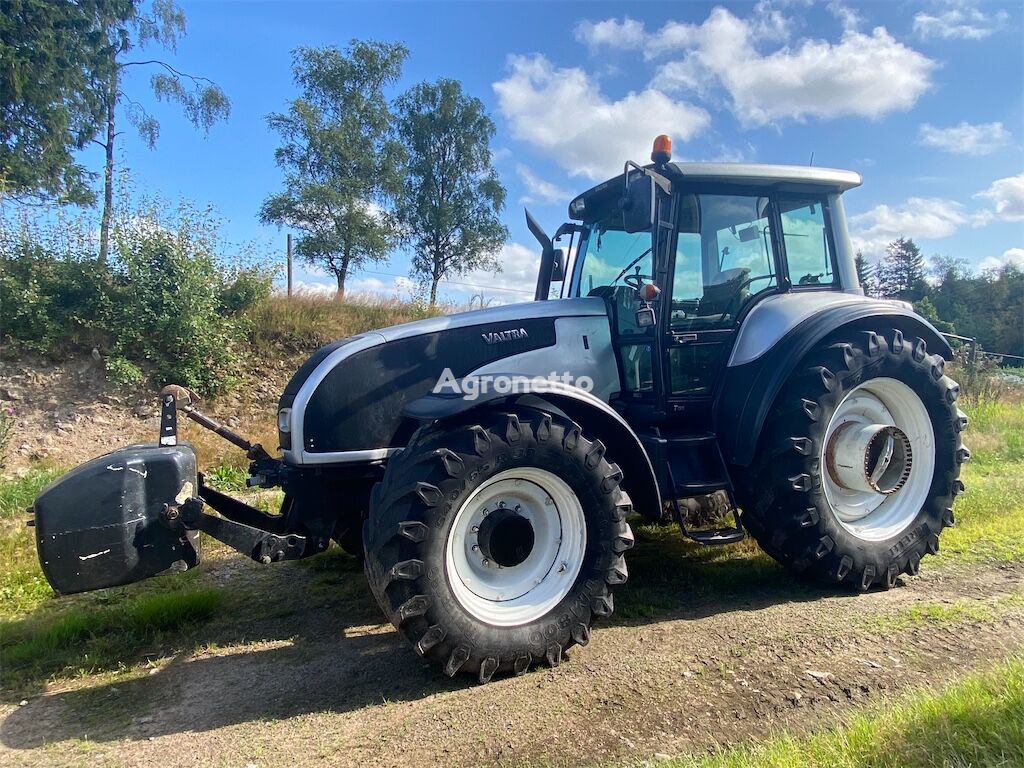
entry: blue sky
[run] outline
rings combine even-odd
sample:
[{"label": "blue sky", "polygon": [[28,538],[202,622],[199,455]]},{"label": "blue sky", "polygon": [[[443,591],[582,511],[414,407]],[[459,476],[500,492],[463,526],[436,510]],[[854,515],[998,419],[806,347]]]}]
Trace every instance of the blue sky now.
[{"label": "blue sky", "polygon": [[[127,130],[120,148],[137,186],[164,196],[214,204],[227,221],[227,236],[237,242],[255,241],[262,251],[283,254],[284,232],[258,224],[257,213],[263,199],[280,188],[282,176],[272,160],[278,137],[266,129],[265,117],[297,94],[290,73],[291,50],[300,45],[344,47],[352,37],[401,41],[411,50],[398,91],[418,81],[446,77],[461,80],[467,92],[484,100],[496,123],[495,164],[509,193],[504,218],[512,235],[502,254],[502,274],[470,274],[441,290],[456,303],[479,291],[496,302],[529,299],[536,272],[536,247],[523,222],[524,202],[551,232],[564,220],[569,197],[620,170],[624,159],[646,161],[654,135],[671,134],[677,159],[807,164],[857,169],[866,183],[846,196],[855,243],[874,259],[898,235],[913,237],[927,253],[959,256],[980,268],[1010,259],[1024,263],[1024,72],[1021,3],[920,0],[870,3],[781,0],[752,3],[287,3],[237,2],[182,2],[189,30],[169,59],[179,68],[215,79],[232,99],[231,119],[215,126],[204,140],[172,106],[155,103],[139,73],[126,86],[163,124],[155,152]],[[408,270],[408,255],[396,254],[389,262],[353,276],[352,289],[392,294]],[[296,276],[305,284],[330,283],[330,277],[301,268]],[[100,151],[85,156],[98,168]]]}]

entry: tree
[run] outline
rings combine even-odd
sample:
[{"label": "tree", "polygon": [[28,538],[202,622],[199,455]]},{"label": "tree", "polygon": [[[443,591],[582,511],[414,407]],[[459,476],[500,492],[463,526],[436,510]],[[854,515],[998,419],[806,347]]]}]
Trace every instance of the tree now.
[{"label": "tree", "polygon": [[859,282],[866,296],[876,296],[877,289],[875,277],[876,267],[868,262],[861,252],[858,251],[855,255],[855,267]]},{"label": "tree", "polygon": [[104,30],[124,23],[135,12],[131,0],[0,0],[0,200],[90,204],[95,196],[89,186],[91,175],[72,155],[87,146],[101,128],[105,116],[104,97],[114,70],[114,48]]},{"label": "tree", "polygon": [[287,113],[268,115],[268,125],[283,136],[284,142],[275,152],[276,163],[285,171],[285,190],[266,199],[259,215],[263,222],[294,227],[302,232],[296,243],[296,253],[310,264],[324,268],[336,277],[338,299],[343,299],[346,279],[352,269],[385,259],[398,240],[396,226],[385,208],[398,194],[403,150],[391,134],[391,114],[383,90],[397,81],[408,50],[400,44],[353,40],[344,53],[335,48],[299,48],[293,54],[293,73],[302,95],[291,102]]},{"label": "tree", "polygon": [[901,237],[887,246],[886,253],[879,264],[876,274],[879,294],[886,298],[894,298],[912,302],[923,298],[927,291],[927,284],[924,279],[925,269],[924,260],[919,248],[911,239]]},{"label": "tree", "polygon": [[135,67],[153,67],[159,69],[151,76],[150,85],[157,100],[178,103],[194,126],[203,130],[205,135],[216,121],[229,118],[230,101],[221,88],[207,78],[186,73],[159,59],[122,60],[129,51],[153,43],[172,53],[176,50],[178,36],[186,33],[186,21],[183,11],[171,0],[151,0],[147,13],[139,13],[140,0],[132,0],[135,10],[128,20],[110,20],[105,29],[106,38],[113,52],[113,70],[104,98],[105,126],[105,140],[93,140],[105,150],[103,207],[101,219],[99,260],[105,263],[109,249],[109,237],[113,204],[113,184],[117,113],[120,105],[125,104],[125,117],[137,130],[150,149],[154,148],[160,132],[159,122],[139,103],[131,99],[122,88],[125,70]]},{"label": "tree", "polygon": [[490,143],[496,128],[480,99],[463,95],[460,82],[444,79],[432,84],[421,82],[398,99],[399,133],[409,155],[402,198],[396,212],[415,250],[412,261],[413,274],[430,285],[430,306],[435,306],[439,280],[482,268],[501,269],[494,253],[508,238],[508,231],[497,216],[503,208],[506,192],[491,164]]}]

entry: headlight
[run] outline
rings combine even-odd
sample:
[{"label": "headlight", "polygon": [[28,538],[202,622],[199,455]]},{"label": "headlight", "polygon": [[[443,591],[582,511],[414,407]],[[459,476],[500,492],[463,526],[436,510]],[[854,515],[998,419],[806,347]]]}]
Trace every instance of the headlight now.
[{"label": "headlight", "polygon": [[284,433],[290,433],[291,408],[283,408],[278,413],[277,423],[279,432]]}]

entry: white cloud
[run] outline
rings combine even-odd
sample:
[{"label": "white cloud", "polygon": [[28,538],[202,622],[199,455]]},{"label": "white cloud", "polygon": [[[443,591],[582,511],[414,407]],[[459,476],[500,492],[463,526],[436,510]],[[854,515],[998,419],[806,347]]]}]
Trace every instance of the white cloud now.
[{"label": "white cloud", "polygon": [[523,204],[536,202],[546,204],[563,202],[567,204],[574,194],[553,183],[540,178],[523,164],[517,164],[516,172],[526,188],[527,194],[521,197],[519,202]]},{"label": "white cloud", "polygon": [[682,101],[674,100],[656,88],[630,93],[617,101],[606,96],[588,74],[580,68],[556,68],[541,54],[530,56],[512,56],[509,61],[510,75],[493,84],[501,111],[509,122],[513,136],[543,151],[570,174],[596,180],[620,173],[625,159],[647,160],[652,139],[659,134],[668,132],[678,141],[688,141],[710,125],[710,117],[705,110]]},{"label": "white cloud", "polygon": [[805,40],[795,47],[785,46],[765,56],[755,48],[759,40],[750,21],[740,18],[720,6],[700,25],[674,24],[658,33],[666,48],[682,48],[683,57],[662,66],[654,80],[670,88],[706,93],[709,83],[718,83],[729,95],[733,112],[745,125],[760,126],[786,118],[801,120],[810,116],[825,119],[847,116],[878,118],[891,112],[908,110],[930,86],[935,62],[896,40],[884,27],[876,27],[869,35],[847,27],[837,44],[822,40]]},{"label": "white cloud", "polygon": [[477,270],[452,280],[468,285],[451,285],[447,290],[458,290],[463,293],[482,296],[485,304],[513,303],[532,300],[537,279],[540,262],[539,246],[532,248],[516,242],[504,244],[497,257],[502,268],[500,272]]},{"label": "white cloud", "polygon": [[976,194],[975,197],[989,200],[992,205],[992,210],[989,216],[994,219],[1006,221],[1024,221],[1024,172],[1015,176],[1003,178],[995,181],[985,190]]},{"label": "white cloud", "polygon": [[972,0],[949,0],[941,5],[941,9],[933,13],[922,11],[914,15],[913,30],[921,38],[982,40],[988,37],[1009,18],[1007,13],[1001,10],[992,15],[982,11]]},{"label": "white cloud", "polygon": [[827,9],[841,24],[844,30],[854,30],[858,29],[862,21],[861,16],[853,9],[838,0],[832,0],[826,5]]},{"label": "white cloud", "polygon": [[865,213],[850,217],[851,238],[855,251],[859,251],[870,257],[881,256],[890,242],[900,237],[915,239],[940,239],[954,234],[960,226],[973,223],[972,217],[964,211],[962,205],[954,201],[945,199],[912,197],[899,206],[879,205]]},{"label": "white cloud", "polygon": [[[888,243],[900,237],[931,240],[948,237],[964,226],[983,227],[995,221],[1024,221],[1024,172],[1015,176],[996,180],[985,190],[973,196],[991,201],[991,209],[968,212],[961,203],[949,199],[913,197],[896,206],[879,205],[864,213],[850,217],[850,233],[854,248],[869,256],[880,256]],[[1019,248],[1011,248],[1004,256],[1023,251]]]},{"label": "white cloud", "polygon": [[643,23],[625,16],[621,22],[617,19],[608,19],[597,22],[592,22],[588,20],[581,21],[574,30],[576,40],[586,45],[593,50],[602,46],[614,49],[627,50],[642,47],[645,36],[645,31]]},{"label": "white cloud", "polygon": [[678,56],[660,67],[653,81],[662,91],[680,91],[710,97],[715,86],[726,90],[734,113],[746,125],[759,126],[787,118],[800,120],[811,116],[826,119],[849,115],[873,118],[909,109],[931,85],[931,75],[937,63],[897,40],[882,26],[868,33],[859,31],[861,20],[856,12],[838,0],[829,3],[828,9],[841,23],[844,30],[838,42],[808,39],[763,54],[761,45],[789,40],[800,21],[799,15],[786,16],[781,8],[805,3],[760,0],[749,15],[741,18],[723,7],[716,7],[701,24],[670,21],[655,32],[647,33],[641,24],[631,19],[585,22],[577,28],[577,36],[593,48],[601,44],[642,49],[645,57]]},{"label": "white cloud", "polygon": [[987,257],[980,262],[978,266],[978,272],[994,271],[998,271],[1007,265],[1012,265],[1019,269],[1024,270],[1024,248],[1008,248],[1000,257],[992,256]]},{"label": "white cloud", "polygon": [[935,147],[950,153],[978,156],[986,155],[1009,143],[1011,136],[1001,122],[978,124],[972,124],[962,121],[958,125],[945,128],[940,128],[927,123],[921,125],[919,135],[921,143],[927,146]]}]

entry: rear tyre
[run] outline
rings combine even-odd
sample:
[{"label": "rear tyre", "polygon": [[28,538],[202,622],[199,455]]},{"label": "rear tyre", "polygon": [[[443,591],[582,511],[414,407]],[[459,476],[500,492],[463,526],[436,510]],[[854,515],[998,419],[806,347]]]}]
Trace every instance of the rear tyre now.
[{"label": "rear tyre", "polygon": [[605,459],[605,445],[582,436],[580,426],[567,419],[524,407],[505,412],[483,410],[475,423],[422,426],[403,451],[390,460],[383,481],[375,487],[364,529],[365,570],[372,593],[386,616],[424,658],[443,668],[447,675],[469,674],[486,683],[494,674],[522,673],[540,659],[556,666],[569,646],[587,644],[594,619],[612,614],[611,587],[626,582],[627,572],[623,554],[634,542],[626,517],[631,510],[629,498],[619,487],[622,471]]},{"label": "rear tyre", "polygon": [[953,524],[953,501],[965,488],[959,479],[960,467],[971,456],[960,440],[968,418],[955,407],[959,386],[943,374],[943,357],[928,354],[925,341],[890,330],[888,338],[880,331],[849,332],[815,347],[784,387],[770,415],[749,483],[739,489],[743,523],[768,554],[797,572],[865,590],[874,585],[893,587],[900,573],[916,574],[922,557],[938,552],[941,530]]}]

